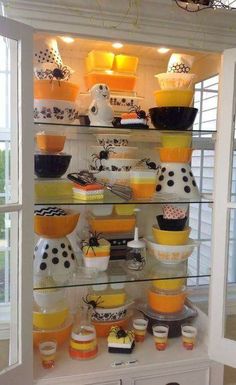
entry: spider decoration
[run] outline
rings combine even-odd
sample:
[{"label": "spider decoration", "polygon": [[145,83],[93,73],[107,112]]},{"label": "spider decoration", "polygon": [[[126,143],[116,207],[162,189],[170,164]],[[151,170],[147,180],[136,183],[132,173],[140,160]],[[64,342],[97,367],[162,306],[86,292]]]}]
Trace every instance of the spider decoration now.
[{"label": "spider decoration", "polygon": [[[116,154],[115,150],[114,152],[114,147],[110,144],[106,145],[108,146],[103,146],[103,150],[101,150],[99,154],[95,154],[95,153],[91,155],[92,159],[92,160],[95,164],[95,167],[99,169],[100,169],[102,165],[101,161],[104,160],[108,160],[109,158],[109,154],[112,153]],[[100,165],[101,166],[97,167],[97,162],[100,161]],[[99,170],[102,171],[103,169]]]},{"label": "spider decoration", "polygon": [[54,79],[56,79],[60,86],[60,81],[63,80],[69,80],[71,73],[70,69],[67,66],[60,64],[59,65],[51,70],[52,69],[46,69],[45,71],[41,71],[40,74],[43,79],[49,78],[52,83],[53,78]]},{"label": "spider decoration", "polygon": [[137,114],[137,118],[140,119],[144,119],[148,120],[149,118],[149,114],[145,114],[147,113],[143,110],[142,110],[140,106],[136,105],[132,106],[129,110],[129,112],[135,112]]},{"label": "spider decoration", "polygon": [[132,267],[133,270],[142,270],[144,267],[146,263],[144,256],[139,252],[131,251],[130,256],[130,261],[132,265],[131,264],[130,268]]},{"label": "spider decoration", "polygon": [[139,164],[141,164],[145,163],[148,168],[148,169],[157,170],[161,167],[158,165],[156,165],[156,163],[152,161],[150,161],[150,158],[145,158],[141,160],[140,160]]},{"label": "spider decoration", "polygon": [[101,235],[103,234],[101,233],[97,233],[96,231],[94,232],[90,231],[89,233],[90,235],[88,240],[82,240],[81,245],[81,247],[82,251],[84,247],[88,246],[88,248],[86,253],[87,255],[90,248],[93,250],[94,256],[96,256],[96,254],[93,247],[99,247],[99,241],[100,239],[104,239]]},{"label": "spider decoration", "polygon": [[125,343],[125,340],[127,336],[131,344],[134,340],[134,335],[133,331],[127,331],[122,328],[118,327],[112,327],[109,333],[109,336],[114,336],[118,339],[122,339],[123,337],[123,343]]},{"label": "spider decoration", "polygon": [[89,294],[87,294],[85,298],[83,296],[82,298],[83,302],[87,305],[89,306],[87,307],[94,309],[92,310],[96,309],[96,307],[100,306],[104,301],[101,300],[101,296],[98,297],[96,301],[94,300],[89,300]]}]

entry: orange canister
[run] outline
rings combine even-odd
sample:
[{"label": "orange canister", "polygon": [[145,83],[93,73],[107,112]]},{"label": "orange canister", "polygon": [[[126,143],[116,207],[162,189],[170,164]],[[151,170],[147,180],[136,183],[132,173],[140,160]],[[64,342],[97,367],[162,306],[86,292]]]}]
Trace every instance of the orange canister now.
[{"label": "orange canister", "polygon": [[86,325],[81,325],[77,330],[73,330],[71,334],[70,344],[69,349],[69,353],[72,359],[84,360],[94,358],[96,357],[98,350],[96,332],[94,326]]},{"label": "orange canister", "polygon": [[167,291],[154,290],[153,288],[148,291],[148,302],[151,309],[159,313],[174,313],[181,312],[183,309],[186,296],[186,289],[184,286],[181,290],[175,291],[171,291],[165,292]]}]

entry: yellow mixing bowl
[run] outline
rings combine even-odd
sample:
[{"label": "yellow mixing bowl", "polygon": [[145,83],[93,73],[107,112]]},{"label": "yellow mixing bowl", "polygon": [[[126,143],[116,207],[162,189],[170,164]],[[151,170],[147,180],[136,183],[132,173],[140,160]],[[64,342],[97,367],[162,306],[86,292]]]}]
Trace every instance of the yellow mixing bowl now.
[{"label": "yellow mixing bowl", "polygon": [[189,107],[192,103],[194,91],[190,89],[176,89],[172,90],[156,90],[154,93],[156,101],[156,105],[159,107]]},{"label": "yellow mixing bowl", "polygon": [[33,311],[33,326],[39,329],[47,330],[56,328],[62,325],[66,319],[69,313],[68,308],[62,308],[64,309],[57,310],[53,312],[46,312],[44,313],[36,311]]},{"label": "yellow mixing bowl", "polygon": [[182,288],[185,284],[186,280],[185,278],[177,278],[175,279],[164,279],[156,280],[152,281],[152,286],[156,289],[166,291],[176,291],[182,289]]},{"label": "yellow mixing bowl", "polygon": [[161,230],[155,226],[153,226],[152,229],[153,236],[155,240],[158,244],[167,245],[184,245],[188,242],[189,236],[191,230],[191,226],[181,231],[171,231]]},{"label": "yellow mixing bowl", "polygon": [[185,133],[181,134],[177,133],[162,133],[161,138],[161,143],[163,147],[172,148],[187,148],[191,147],[192,139],[192,133]]}]

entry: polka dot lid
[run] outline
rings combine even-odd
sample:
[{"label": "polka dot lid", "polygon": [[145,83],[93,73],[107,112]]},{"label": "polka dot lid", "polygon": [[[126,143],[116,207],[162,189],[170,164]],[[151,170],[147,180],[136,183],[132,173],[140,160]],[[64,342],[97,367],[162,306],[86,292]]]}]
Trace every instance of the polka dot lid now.
[{"label": "polka dot lid", "polygon": [[38,242],[35,247],[34,254],[34,273],[37,278],[50,276],[54,279],[56,283],[64,283],[75,270],[77,265],[75,255],[71,245],[67,237],[57,239],[51,239],[41,238]]},{"label": "polka dot lid", "polygon": [[175,194],[180,198],[186,199],[186,198],[190,199],[194,199],[198,200],[200,198],[200,194],[194,177],[189,164],[181,163],[162,163],[160,171],[158,175],[157,180],[156,191],[162,193],[171,193]]},{"label": "polka dot lid", "polygon": [[62,65],[62,60],[59,52],[57,43],[56,39],[48,38],[43,37],[42,39],[41,37],[36,39],[34,47],[34,65],[38,65],[40,63],[53,63],[57,65]]},{"label": "polka dot lid", "polygon": [[167,72],[174,73],[188,73],[191,71],[192,65],[194,61],[194,57],[190,55],[173,53],[170,58],[169,61],[167,69]]}]

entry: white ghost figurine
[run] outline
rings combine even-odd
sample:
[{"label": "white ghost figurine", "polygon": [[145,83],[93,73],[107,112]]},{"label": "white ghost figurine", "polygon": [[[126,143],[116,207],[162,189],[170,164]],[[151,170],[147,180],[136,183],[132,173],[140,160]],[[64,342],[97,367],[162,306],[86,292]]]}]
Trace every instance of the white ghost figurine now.
[{"label": "white ghost figurine", "polygon": [[114,116],[113,110],[110,103],[110,92],[109,87],[105,84],[95,84],[90,90],[93,100],[89,107],[89,113],[90,125],[93,126],[113,126],[112,123]]}]

